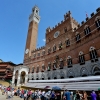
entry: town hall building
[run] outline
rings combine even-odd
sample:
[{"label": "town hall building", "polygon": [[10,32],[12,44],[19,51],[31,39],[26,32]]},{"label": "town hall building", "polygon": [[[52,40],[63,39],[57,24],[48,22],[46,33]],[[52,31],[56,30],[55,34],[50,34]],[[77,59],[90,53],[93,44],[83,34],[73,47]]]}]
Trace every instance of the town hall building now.
[{"label": "town hall building", "polygon": [[87,16],[86,21],[82,21],[80,25],[72,16],[70,11],[69,11],[64,15],[64,19],[52,28],[50,27],[49,26],[46,30],[45,38],[46,36],[46,42],[45,46],[38,48],[36,47],[37,43],[38,33],[38,25],[40,21],[39,8],[36,6],[34,6],[31,14],[29,17],[29,24],[27,37],[25,51],[23,65],[28,67],[28,76],[27,80],[43,80],[64,79],[71,78],[82,77],[91,76],[100,75],[100,8],[96,9],[96,13],[91,13],[91,17],[90,18],[88,17]]}]

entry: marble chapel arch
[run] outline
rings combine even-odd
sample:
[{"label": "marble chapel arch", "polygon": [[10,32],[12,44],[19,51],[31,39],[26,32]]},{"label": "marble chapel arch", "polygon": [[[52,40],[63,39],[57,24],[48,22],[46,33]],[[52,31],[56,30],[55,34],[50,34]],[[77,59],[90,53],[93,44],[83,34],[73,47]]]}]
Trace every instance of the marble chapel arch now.
[{"label": "marble chapel arch", "polygon": [[22,85],[26,83],[27,83],[28,77],[28,69],[29,71],[28,67],[21,65],[23,66],[16,66],[14,69],[12,81],[12,85],[15,86]]}]

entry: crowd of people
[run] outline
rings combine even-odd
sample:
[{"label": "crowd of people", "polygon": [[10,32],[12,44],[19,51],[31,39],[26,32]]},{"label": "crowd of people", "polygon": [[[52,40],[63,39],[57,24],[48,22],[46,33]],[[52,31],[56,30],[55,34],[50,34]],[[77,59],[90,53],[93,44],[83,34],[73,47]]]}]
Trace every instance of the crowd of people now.
[{"label": "crowd of people", "polygon": [[100,91],[97,92],[93,91],[89,94],[91,95],[88,95],[86,91],[70,91],[66,90],[62,91],[47,90],[47,91],[42,90],[38,90],[32,91],[30,88],[29,90],[23,89],[17,88],[19,89],[15,89],[10,86],[8,87],[4,86],[0,86],[0,89],[2,93],[2,95],[6,95],[6,99],[10,99],[14,97],[12,96],[18,96],[18,97],[23,99],[21,100],[100,100]]}]

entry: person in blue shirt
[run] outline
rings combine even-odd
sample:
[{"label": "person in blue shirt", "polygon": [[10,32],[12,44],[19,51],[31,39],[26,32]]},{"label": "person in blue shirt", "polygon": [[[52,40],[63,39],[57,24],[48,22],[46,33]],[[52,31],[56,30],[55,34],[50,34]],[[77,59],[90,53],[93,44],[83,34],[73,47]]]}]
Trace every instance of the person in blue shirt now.
[{"label": "person in blue shirt", "polygon": [[71,100],[70,95],[72,94],[67,90],[65,90],[65,95],[64,93],[65,99],[66,100]]}]

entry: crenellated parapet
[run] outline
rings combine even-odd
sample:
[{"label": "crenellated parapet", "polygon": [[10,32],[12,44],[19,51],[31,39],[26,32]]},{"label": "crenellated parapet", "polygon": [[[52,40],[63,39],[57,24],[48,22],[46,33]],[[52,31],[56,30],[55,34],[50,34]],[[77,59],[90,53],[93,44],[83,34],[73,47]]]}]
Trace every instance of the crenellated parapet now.
[{"label": "crenellated parapet", "polygon": [[70,16],[71,18],[71,13],[72,12],[68,11],[69,12],[64,15],[64,20],[67,20]]},{"label": "crenellated parapet", "polygon": [[32,53],[39,51],[45,48],[45,46],[41,46],[43,47],[40,47],[36,49],[31,52]]},{"label": "crenellated parapet", "polygon": [[67,19],[71,17],[71,13],[72,12],[68,11],[69,12],[64,15],[64,20],[63,20],[55,25],[55,26],[51,28],[49,26],[46,30],[46,34],[50,33],[52,31],[64,23]]},{"label": "crenellated parapet", "polygon": [[[78,26],[74,28],[74,32],[75,31],[77,30],[85,24],[92,18],[99,12],[100,12],[100,7],[96,9],[96,13],[92,12],[90,15],[90,19],[87,15],[86,19],[81,22],[81,24],[78,24]],[[73,17],[72,18],[74,21]],[[76,21],[75,23],[77,23]]]}]

